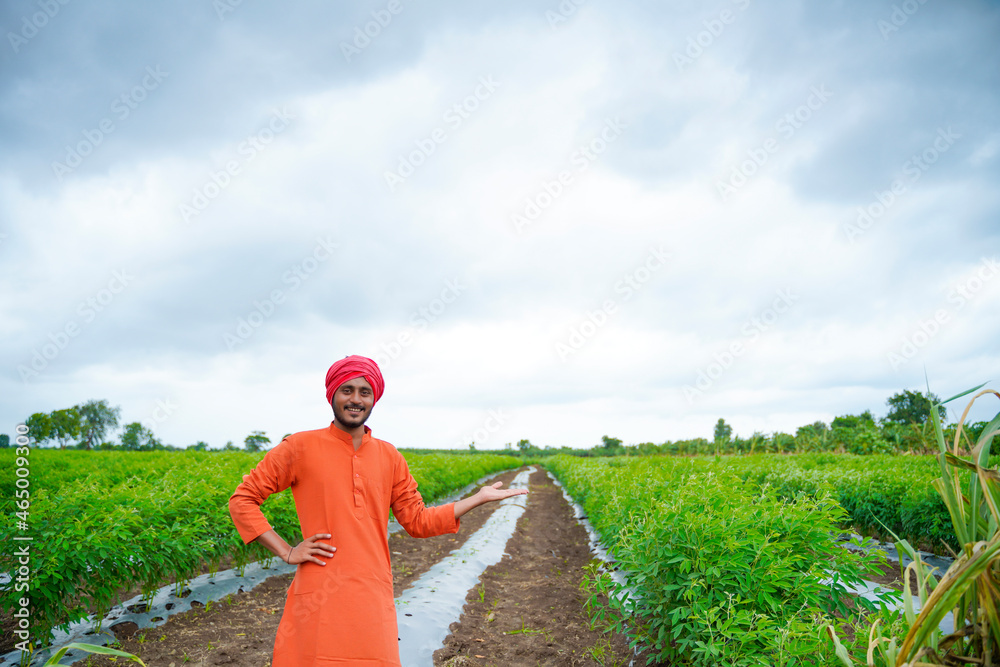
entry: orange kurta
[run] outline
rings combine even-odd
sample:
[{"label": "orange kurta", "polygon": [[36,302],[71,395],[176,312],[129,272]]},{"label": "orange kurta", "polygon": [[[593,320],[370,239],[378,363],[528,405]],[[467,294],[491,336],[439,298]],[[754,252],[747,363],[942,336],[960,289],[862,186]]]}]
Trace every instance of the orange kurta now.
[{"label": "orange kurta", "polygon": [[[329,428],[292,434],[266,454],[262,461],[243,480],[230,499],[230,514],[244,542],[248,543],[272,528],[258,507],[268,496],[291,486],[303,538],[324,532],[333,535],[327,542],[338,549],[324,567],[313,563],[299,564],[287,597],[274,646],[273,667],[310,667],[316,665],[400,665],[387,528],[390,506],[397,521],[415,538],[458,532],[459,524],[452,504],[430,508],[425,507],[403,456],[389,443],[373,438],[366,426],[361,447],[355,452],[351,437],[332,424]],[[296,536],[283,536],[294,545]]]}]

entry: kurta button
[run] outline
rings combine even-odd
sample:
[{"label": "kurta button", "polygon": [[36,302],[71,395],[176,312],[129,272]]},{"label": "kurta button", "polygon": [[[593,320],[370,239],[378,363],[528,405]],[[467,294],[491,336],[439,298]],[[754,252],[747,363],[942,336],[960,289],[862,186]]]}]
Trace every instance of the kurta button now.
[{"label": "kurta button", "polygon": [[361,475],[357,474],[356,473],[355,477],[359,477]]}]

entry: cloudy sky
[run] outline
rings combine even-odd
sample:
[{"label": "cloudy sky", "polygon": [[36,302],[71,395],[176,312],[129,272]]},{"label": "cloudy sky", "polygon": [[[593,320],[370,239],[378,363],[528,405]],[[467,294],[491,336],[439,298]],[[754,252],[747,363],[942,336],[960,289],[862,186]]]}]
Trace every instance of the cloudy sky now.
[{"label": "cloudy sky", "polygon": [[[607,434],[631,443],[707,436],[722,416],[741,434],[782,430],[867,409],[883,416],[888,395],[927,386],[943,398],[999,376],[1000,308],[1000,3],[968,0],[625,2],[241,2],[230,0],[146,3],[13,0],[0,7],[0,224],[3,433],[31,414],[104,398],[169,443],[222,445],[259,429],[273,437],[330,423],[322,382],[329,363],[351,353],[378,359],[388,386],[369,423],[376,435],[401,447],[499,447],[526,437],[538,445],[590,447]],[[997,410],[981,398],[980,419]]]}]

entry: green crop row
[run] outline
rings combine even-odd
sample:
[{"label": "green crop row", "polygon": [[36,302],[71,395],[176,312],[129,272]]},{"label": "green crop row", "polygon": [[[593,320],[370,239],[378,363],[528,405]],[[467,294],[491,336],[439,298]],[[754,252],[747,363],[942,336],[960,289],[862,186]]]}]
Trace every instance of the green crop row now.
[{"label": "green crop row", "polygon": [[[627,577],[631,590],[604,577],[597,578],[596,591],[607,593],[606,603],[593,594],[591,604],[604,605],[597,617],[613,617],[616,628],[630,633],[635,645],[647,648],[656,659],[675,665],[827,665],[835,660],[834,647],[825,633],[826,626],[840,628],[859,619],[859,614],[873,611],[850,603],[848,586],[875,572],[874,567],[885,558],[880,552],[857,553],[838,547],[831,537],[848,517],[830,493],[788,495],[732,470],[728,460],[651,457],[588,459],[557,455],[545,463],[580,504]],[[832,583],[823,583],[830,571],[836,573]]]},{"label": "green crop row", "polygon": [[941,552],[957,549],[958,542],[947,507],[931,483],[941,472],[935,456],[850,455],[806,454],[793,456],[763,455],[729,459],[726,465],[745,479],[775,487],[781,494],[791,497],[801,494],[831,493],[851,517],[844,527],[852,527],[867,535],[893,542],[893,534],[926,548]]},{"label": "green crop row", "polygon": [[[32,450],[30,457],[28,532],[19,531],[10,504],[13,488],[4,500],[8,515],[0,529],[0,542],[10,545],[30,544],[29,590],[18,590],[17,568],[21,566],[10,548],[0,556],[0,568],[15,578],[0,587],[0,605],[10,614],[26,596],[31,611],[32,637],[46,643],[52,628],[86,617],[91,609],[99,619],[130,589],[139,589],[148,595],[169,582],[182,583],[207,569],[213,572],[222,561],[230,559],[236,567],[271,555],[255,544],[244,545],[234,528],[228,510],[228,499],[243,477],[263,457],[263,453],[225,452],[67,452]],[[426,502],[431,503],[446,493],[494,472],[520,465],[514,457],[495,455],[460,456],[404,454]],[[290,538],[300,531],[291,493],[287,491],[270,497],[261,508],[277,531]],[[15,534],[31,535],[31,542],[13,542]]]},{"label": "green crop row", "polygon": [[[131,478],[142,480],[154,479],[176,465],[176,452],[155,452],[90,451],[31,448],[27,463],[33,496],[36,491],[59,489],[84,477],[104,485],[112,486]],[[0,479],[0,503],[7,503],[14,497],[15,475],[9,474]],[[4,470],[12,471],[17,459],[16,448],[0,449],[0,463]]]}]

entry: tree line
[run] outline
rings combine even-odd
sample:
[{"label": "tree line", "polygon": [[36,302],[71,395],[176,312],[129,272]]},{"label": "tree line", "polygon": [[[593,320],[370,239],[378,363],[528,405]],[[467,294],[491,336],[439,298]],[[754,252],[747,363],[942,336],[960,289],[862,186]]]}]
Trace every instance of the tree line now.
[{"label": "tree line", "polygon": [[[931,415],[936,405],[939,418],[943,424],[947,417],[945,408],[940,405],[940,398],[930,392],[904,390],[889,397],[886,401],[888,412],[877,420],[869,409],[857,415],[848,414],[835,417],[830,424],[820,421],[799,427],[794,434],[779,432],[767,435],[757,432],[747,439],[734,436],[730,425],[720,418],[716,423],[711,440],[702,439],[677,444],[674,449],[688,450],[672,453],[715,453],[740,454],[760,452],[786,453],[825,452],[848,453],[857,455],[913,453],[936,453],[938,448],[932,426]],[[967,445],[975,442],[986,426],[987,421],[963,424],[963,431],[968,440]],[[945,435],[953,439],[957,423],[944,427]]]},{"label": "tree line", "polygon": [[[940,398],[930,392],[903,390],[886,399],[887,415],[877,419],[869,409],[857,415],[848,414],[835,417],[830,424],[820,421],[799,427],[794,434],[779,432],[766,434],[758,431],[747,437],[734,435],[732,426],[721,417],[716,423],[711,438],[703,437],[658,443],[648,442],[626,445],[618,438],[603,435],[600,443],[588,449],[538,447],[526,440],[504,446],[512,453],[527,456],[547,456],[563,453],[578,456],[739,454],[825,452],[857,454],[937,453],[937,445],[932,431],[930,417],[933,406],[940,403]],[[970,441],[975,443],[988,423],[984,421],[964,424],[963,430]],[[954,439],[956,424],[945,426],[945,435]],[[1000,438],[993,443],[993,454],[1000,454]],[[938,413],[943,423],[946,417],[946,410],[938,404]]]},{"label": "tree line", "polygon": [[[888,413],[877,420],[869,409],[857,415],[848,414],[835,417],[830,424],[820,421],[799,427],[794,434],[779,432],[765,434],[758,431],[745,438],[733,434],[732,426],[721,417],[716,423],[711,439],[703,437],[659,443],[648,442],[626,445],[618,438],[602,436],[600,444],[588,449],[538,447],[526,439],[505,445],[505,452],[528,457],[553,455],[563,453],[577,456],[739,454],[768,453],[795,453],[821,451],[858,454],[929,453],[938,451],[932,436],[930,419],[931,409],[941,401],[934,393],[905,390],[886,399]],[[193,449],[201,451],[218,451],[203,441],[182,448],[164,443],[148,428],[139,422],[123,424],[117,438],[105,439],[120,427],[121,407],[113,407],[105,400],[92,400],[80,405],[47,413],[34,413],[24,421],[29,436],[36,446],[57,446],[61,448],[144,451]],[[253,431],[244,440],[242,448],[228,441],[221,451],[265,451],[273,443],[263,431]],[[987,422],[965,424],[964,430],[971,440],[976,441]],[[9,447],[9,435],[0,434],[0,447]],[[994,454],[1000,454],[1000,439],[993,443]],[[945,408],[938,406],[940,419],[946,419]],[[954,438],[955,424],[944,429]],[[478,451],[474,443],[469,445],[470,454]]]},{"label": "tree line", "polygon": [[[209,445],[203,440],[184,448],[165,444],[150,429],[139,422],[121,423],[121,407],[111,406],[107,400],[91,400],[81,404],[47,413],[39,412],[30,415],[24,422],[28,436],[36,447],[57,446],[61,449],[150,451],[191,449],[201,451],[210,451]],[[235,446],[232,441],[227,442],[222,451],[237,450],[255,452],[266,450],[272,442],[263,431],[253,431],[244,439],[243,448]],[[10,447],[10,437],[6,434],[0,434],[0,447]],[[120,433],[113,437],[120,427]]]}]

